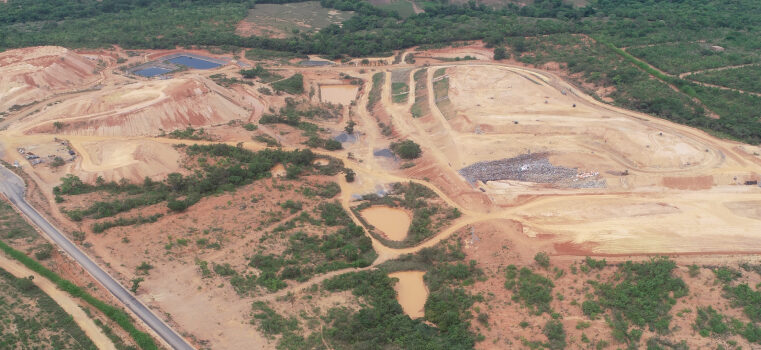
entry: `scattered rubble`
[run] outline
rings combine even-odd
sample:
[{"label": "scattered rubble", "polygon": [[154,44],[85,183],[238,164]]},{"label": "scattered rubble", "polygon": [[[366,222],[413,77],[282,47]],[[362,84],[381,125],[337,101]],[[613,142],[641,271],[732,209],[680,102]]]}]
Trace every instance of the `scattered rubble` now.
[{"label": "scattered rubble", "polygon": [[523,154],[516,157],[493,161],[475,163],[460,170],[459,173],[472,183],[479,181],[512,180],[542,183],[553,183],[565,180],[572,180],[576,178],[578,170],[569,168],[561,167],[552,165],[547,158],[547,153],[537,153],[535,154]]},{"label": "scattered rubble", "polygon": [[576,169],[552,165],[547,158],[547,153],[536,153],[534,154],[523,154],[516,157],[493,161],[479,162],[459,170],[459,173],[471,183],[501,180],[509,180],[529,182],[555,184],[563,187],[576,188],[603,188],[607,185],[605,179],[601,179],[598,172],[580,172]]}]

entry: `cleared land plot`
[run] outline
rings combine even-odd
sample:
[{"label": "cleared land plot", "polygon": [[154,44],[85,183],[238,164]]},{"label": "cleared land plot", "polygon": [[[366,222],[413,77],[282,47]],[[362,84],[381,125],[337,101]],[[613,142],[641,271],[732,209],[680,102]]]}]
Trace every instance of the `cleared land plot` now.
[{"label": "cleared land plot", "polygon": [[43,292],[30,280],[23,278],[17,278],[4,270],[0,269],[0,324],[0,343],[4,349],[40,349],[44,348],[59,349],[96,349],[96,347],[67,313],[49,296]]},{"label": "cleared land plot", "polygon": [[415,88],[415,102],[410,110],[411,113],[414,118],[418,118],[428,114],[430,111],[428,103],[427,94],[427,85],[426,83],[428,75],[427,73],[427,69],[421,69],[414,72]]},{"label": "cleared land plot", "polygon": [[737,68],[711,71],[689,75],[687,79],[741,90],[751,92],[761,93],[761,65],[756,65]]},{"label": "cleared land plot", "polygon": [[317,31],[332,24],[339,24],[353,16],[353,12],[323,8],[317,0],[299,3],[283,4],[259,4],[253,9],[249,10],[249,14],[238,26],[238,33],[242,35],[267,35],[277,37],[285,37],[293,35],[295,30],[308,32]]},{"label": "cleared land plot", "polygon": [[433,77],[433,86],[435,101],[436,104],[442,114],[448,120],[454,118],[456,114],[448,95],[449,89],[449,79],[445,68],[441,68],[436,70]]},{"label": "cleared land plot", "polygon": [[747,52],[728,48],[722,52],[717,52],[712,50],[709,44],[697,43],[680,43],[676,44],[662,45],[634,48],[626,50],[631,54],[651,64],[660,69],[670,73],[675,74],[720,67],[752,63],[761,61],[761,59],[757,53]]}]

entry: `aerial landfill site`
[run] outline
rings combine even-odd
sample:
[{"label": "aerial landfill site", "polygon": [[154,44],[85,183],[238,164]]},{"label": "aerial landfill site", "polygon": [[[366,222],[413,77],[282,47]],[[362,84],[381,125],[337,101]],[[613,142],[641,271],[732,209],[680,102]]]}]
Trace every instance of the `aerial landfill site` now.
[{"label": "aerial landfill site", "polygon": [[[128,50],[118,47],[74,50],[51,45],[0,51],[0,191],[3,195],[0,268],[27,282],[0,283],[0,291],[20,283],[37,285],[71,313],[77,328],[100,349],[543,349],[760,349],[761,217],[761,148],[611,104],[561,68],[494,59],[494,48],[478,40],[449,47],[414,47],[393,52],[394,56],[332,60],[323,56],[259,58],[212,49]],[[40,348],[78,348],[72,342]]]}]

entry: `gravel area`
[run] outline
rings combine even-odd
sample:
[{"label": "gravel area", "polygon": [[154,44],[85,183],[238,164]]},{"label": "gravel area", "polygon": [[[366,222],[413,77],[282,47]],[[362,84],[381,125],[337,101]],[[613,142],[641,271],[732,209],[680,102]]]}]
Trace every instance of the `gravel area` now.
[{"label": "gravel area", "polygon": [[576,180],[577,170],[569,168],[552,165],[547,158],[547,153],[538,153],[536,154],[525,154],[512,158],[493,161],[475,163],[467,167],[460,169],[459,173],[472,183],[479,181],[511,180],[542,183],[555,183]]}]

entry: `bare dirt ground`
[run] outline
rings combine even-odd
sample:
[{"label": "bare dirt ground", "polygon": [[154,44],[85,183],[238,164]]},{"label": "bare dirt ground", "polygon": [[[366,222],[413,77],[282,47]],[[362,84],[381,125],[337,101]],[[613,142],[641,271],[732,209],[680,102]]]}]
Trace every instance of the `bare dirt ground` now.
[{"label": "bare dirt ground", "polygon": [[[373,239],[378,263],[430,247],[472,226],[481,240],[471,245],[467,253],[495,277],[476,284],[475,289],[493,293],[499,314],[488,329],[481,329],[487,340],[478,344],[482,348],[501,348],[517,343],[515,337],[537,335],[539,327],[519,328],[515,319],[526,311],[511,303],[499,277],[500,269],[510,263],[531,264],[534,253],[547,250],[565,270],[581,255],[640,259],[651,254],[671,254],[685,262],[740,261],[745,255],[761,252],[757,234],[761,229],[761,188],[753,184],[761,170],[758,147],[715,138],[699,130],[603,104],[550,72],[491,62],[490,51],[477,45],[415,53],[416,65],[375,66],[289,67],[277,74],[303,73],[307,91],[343,72],[366,82],[338,119],[319,123],[328,132],[340,133],[349,117],[356,123],[358,142],[346,143],[341,151],[314,150],[340,159],[357,173],[356,181],[348,184],[341,176],[331,179],[341,184],[341,204],[348,209],[355,195],[373,192],[393,182],[413,181],[430,188],[447,204],[463,214],[431,238],[412,248],[393,249]],[[173,171],[182,171],[180,153],[170,145],[211,142],[157,138],[159,132],[190,126],[210,128],[218,140],[256,151],[265,145],[251,140],[252,135],[266,134],[282,143],[284,149],[305,148],[299,129],[261,125],[255,134],[225,124],[235,120],[256,123],[263,112],[283,107],[286,95],[263,95],[256,90],[263,85],[221,87],[208,77],[221,72],[237,78],[237,67],[228,66],[208,71],[188,70],[166,80],[151,80],[117,75],[112,60],[106,59],[99,88],[87,90],[94,76],[64,84],[62,88],[77,91],[60,97],[34,92],[40,108],[25,108],[11,113],[1,122],[5,161],[19,161],[53,205],[51,190],[68,171],[90,181],[97,177],[138,181],[146,176],[158,179]],[[137,295],[200,345],[224,348],[273,345],[248,322],[251,299],[242,298],[219,277],[203,279],[192,257],[244,267],[244,249],[256,246],[258,237],[250,227],[265,218],[265,206],[290,197],[272,198],[264,204],[250,205],[252,194],[280,195],[257,184],[233,194],[207,198],[181,215],[167,215],[154,224],[115,229],[104,235],[88,234],[89,252],[101,259],[126,285],[134,276],[135,267],[144,259],[155,266]],[[470,165],[527,155],[540,153],[549,164],[578,171],[569,180],[548,183],[502,179],[470,183],[458,171]],[[68,140],[78,157],[57,170],[44,164],[33,167],[14,149],[57,142],[53,138]],[[406,163],[373,154],[401,139],[412,139],[423,148],[423,157]],[[432,80],[435,70],[446,67],[453,117],[445,117],[438,108]],[[416,96],[412,74],[420,68],[429,70],[422,93],[431,112],[414,119],[409,112]],[[410,95],[406,104],[391,103],[391,71],[400,69],[409,74]],[[204,230],[221,229],[222,250],[210,251],[193,246]],[[368,112],[367,101],[373,73],[386,74],[379,102]],[[475,61],[443,62],[432,57],[458,58],[468,55],[479,58]],[[584,288],[572,279],[558,283],[563,290]],[[578,340],[574,318],[565,318],[566,327]],[[698,290],[710,277],[702,276],[689,282]],[[586,335],[608,333],[603,321]],[[67,219],[54,205],[51,214],[66,225]],[[691,329],[686,320],[679,334],[691,338]],[[573,313],[569,298],[556,308]],[[160,207],[148,207],[142,215],[164,212]],[[26,81],[19,91],[40,89]],[[189,246],[177,247],[177,238],[190,240]],[[720,291],[694,296],[704,301]],[[347,296],[336,296],[325,303],[342,302]],[[90,226],[68,223],[70,231]],[[301,291],[306,285],[298,284],[286,291]],[[526,164],[519,171],[539,171]],[[18,74],[31,74],[39,68],[29,68]],[[10,51],[6,55],[34,55]],[[696,338],[694,346],[706,345]],[[59,55],[77,55],[59,50]],[[392,131],[383,135],[383,125]]]}]

